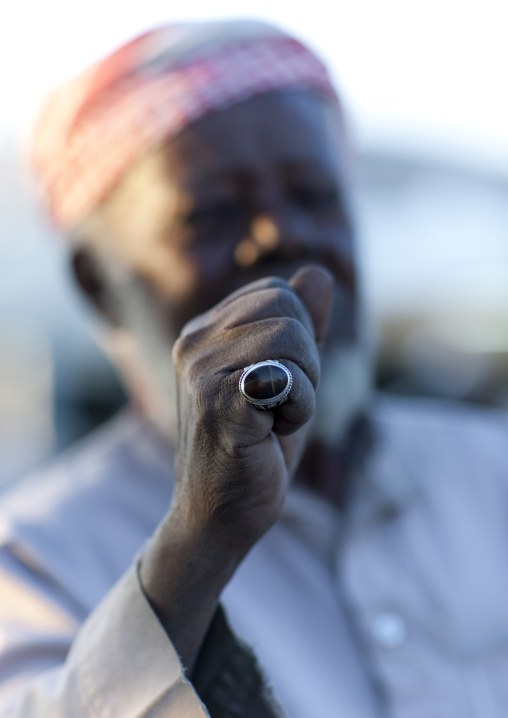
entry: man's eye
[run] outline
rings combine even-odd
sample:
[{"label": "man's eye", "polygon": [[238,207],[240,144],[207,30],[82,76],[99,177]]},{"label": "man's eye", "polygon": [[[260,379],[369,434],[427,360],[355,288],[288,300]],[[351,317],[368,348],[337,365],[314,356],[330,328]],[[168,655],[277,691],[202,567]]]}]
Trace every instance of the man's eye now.
[{"label": "man's eye", "polygon": [[222,202],[214,204],[201,206],[196,207],[183,217],[184,224],[189,225],[195,225],[216,222],[226,222],[237,218],[241,215],[242,207],[240,203],[236,202]]}]

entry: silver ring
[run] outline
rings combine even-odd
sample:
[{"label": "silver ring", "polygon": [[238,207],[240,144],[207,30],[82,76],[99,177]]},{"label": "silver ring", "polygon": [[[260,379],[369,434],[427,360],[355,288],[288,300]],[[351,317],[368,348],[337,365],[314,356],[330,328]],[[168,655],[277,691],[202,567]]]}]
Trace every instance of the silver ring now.
[{"label": "silver ring", "polygon": [[293,381],[291,372],[277,360],[265,360],[251,365],[245,368],[240,378],[239,385],[240,392],[247,401],[251,403],[259,410],[268,410],[279,406],[287,400]]}]

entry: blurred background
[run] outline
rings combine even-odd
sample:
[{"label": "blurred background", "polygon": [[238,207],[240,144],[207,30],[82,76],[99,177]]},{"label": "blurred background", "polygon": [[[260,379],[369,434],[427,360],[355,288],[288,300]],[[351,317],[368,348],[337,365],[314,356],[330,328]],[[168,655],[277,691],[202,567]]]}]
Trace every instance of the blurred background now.
[{"label": "blurred background", "polygon": [[356,181],[360,247],[366,296],[376,345],[378,385],[388,392],[433,396],[508,408],[508,102],[506,90],[508,4],[503,0],[383,0],[290,2],[286,0],[244,0],[242,4],[218,0],[187,0],[183,11],[162,0],[149,0],[129,6],[116,0],[89,0],[85,3],[69,3],[62,0],[19,0],[0,6],[0,483],[9,482],[75,441],[116,411],[124,400],[121,388],[98,343],[100,329],[71,286],[63,243],[40,213],[27,171],[24,149],[33,115],[44,93],[140,31],[169,20],[248,16],[265,18],[284,26],[311,45],[330,67],[344,98],[357,157]]}]

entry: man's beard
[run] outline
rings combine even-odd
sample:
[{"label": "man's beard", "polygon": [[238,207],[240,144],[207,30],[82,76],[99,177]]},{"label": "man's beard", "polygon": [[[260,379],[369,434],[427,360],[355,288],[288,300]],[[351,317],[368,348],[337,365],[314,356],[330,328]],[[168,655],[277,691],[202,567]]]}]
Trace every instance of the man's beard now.
[{"label": "man's beard", "polygon": [[316,408],[309,437],[309,441],[317,441],[333,446],[342,440],[353,423],[367,408],[372,393],[372,372],[370,351],[360,341],[347,345],[336,343],[326,348],[321,359],[321,380],[317,393]]},{"label": "man's beard", "polygon": [[177,413],[177,395],[172,354],[172,349],[177,337],[171,331],[160,308],[153,300],[151,294],[143,284],[125,273],[116,283],[114,295],[116,315],[120,318],[121,329],[116,328],[105,337],[102,343],[116,365],[122,378],[133,405],[172,443],[176,442],[178,418]]}]

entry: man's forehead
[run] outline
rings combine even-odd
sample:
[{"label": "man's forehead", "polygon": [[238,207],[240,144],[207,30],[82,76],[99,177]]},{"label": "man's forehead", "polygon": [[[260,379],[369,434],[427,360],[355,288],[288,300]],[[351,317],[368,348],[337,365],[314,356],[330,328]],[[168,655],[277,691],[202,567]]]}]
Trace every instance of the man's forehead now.
[{"label": "man's forehead", "polygon": [[321,98],[305,92],[291,92],[259,96],[201,119],[167,142],[157,153],[171,175],[178,176],[182,184],[196,185],[214,183],[223,184],[271,169],[290,175],[304,174],[308,176],[338,170],[341,164],[345,137],[338,113]]}]

